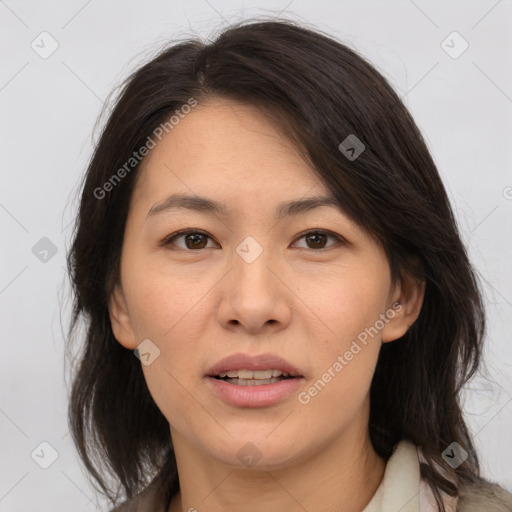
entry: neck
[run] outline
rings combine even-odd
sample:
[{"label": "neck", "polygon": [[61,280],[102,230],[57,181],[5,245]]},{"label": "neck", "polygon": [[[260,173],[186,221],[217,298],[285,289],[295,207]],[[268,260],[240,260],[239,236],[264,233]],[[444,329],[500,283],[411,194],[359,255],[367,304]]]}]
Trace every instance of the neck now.
[{"label": "neck", "polygon": [[222,512],[226,510],[250,512],[261,512],[271,510],[286,510],[290,512],[318,511],[327,512],[343,510],[347,512],[360,512],[369,502],[375,493],[382,479],[386,464],[385,460],[379,457],[372,447],[367,431],[349,427],[343,434],[326,445],[312,456],[281,469],[258,469],[257,465],[250,468],[232,468],[206,456],[177,433],[172,431],[173,443],[175,447],[180,484],[180,491],[172,501],[168,512],[182,512],[207,510],[211,512]]}]

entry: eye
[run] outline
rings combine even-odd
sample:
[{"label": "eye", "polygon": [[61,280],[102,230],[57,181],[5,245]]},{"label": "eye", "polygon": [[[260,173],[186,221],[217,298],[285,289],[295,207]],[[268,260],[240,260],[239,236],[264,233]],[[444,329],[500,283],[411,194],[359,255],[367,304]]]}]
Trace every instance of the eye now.
[{"label": "eye", "polygon": [[[170,235],[163,240],[160,245],[165,246],[174,245],[183,250],[199,250],[207,248],[208,239],[213,239],[206,233],[200,230],[194,229],[184,229],[176,232]],[[314,247],[299,247],[313,250],[315,252],[323,252],[329,249],[330,246],[324,247],[330,237],[340,243],[344,243],[344,239],[339,235],[323,230],[309,230],[301,235],[297,240],[305,239],[306,243]],[[174,243],[180,239],[184,242],[181,245]]]},{"label": "eye", "polygon": [[302,234],[297,240],[305,239],[307,244],[313,245],[313,247],[304,247],[308,249],[311,249],[315,252],[321,252],[325,251],[329,249],[329,247],[324,247],[330,237],[331,238],[341,243],[345,240],[339,235],[323,230],[311,230]]},{"label": "eye", "polygon": [[[193,229],[194,230],[187,229],[189,230],[181,230],[170,235],[161,242],[161,246],[176,245],[181,249],[187,250],[198,250],[206,248],[207,240],[212,238],[209,235],[199,230]],[[175,240],[183,239],[184,245],[179,245],[175,244]]]}]

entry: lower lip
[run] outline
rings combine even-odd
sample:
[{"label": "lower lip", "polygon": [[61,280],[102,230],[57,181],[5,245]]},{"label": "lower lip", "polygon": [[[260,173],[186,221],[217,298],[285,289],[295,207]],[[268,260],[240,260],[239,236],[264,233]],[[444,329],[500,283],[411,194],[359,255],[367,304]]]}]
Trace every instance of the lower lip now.
[{"label": "lower lip", "polygon": [[213,388],[214,392],[224,401],[229,404],[240,407],[263,407],[270,406],[279,402],[295,392],[306,380],[302,377],[297,377],[283,380],[275,383],[269,384],[243,386],[229,383],[223,380],[212,377],[207,377],[207,380]]}]

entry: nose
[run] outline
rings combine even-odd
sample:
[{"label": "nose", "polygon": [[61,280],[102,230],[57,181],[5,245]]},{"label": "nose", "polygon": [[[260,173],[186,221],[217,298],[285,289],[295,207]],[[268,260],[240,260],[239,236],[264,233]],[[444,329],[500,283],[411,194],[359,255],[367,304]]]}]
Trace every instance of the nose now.
[{"label": "nose", "polygon": [[266,334],[283,329],[288,325],[291,319],[291,302],[293,294],[286,285],[284,277],[279,275],[278,266],[264,250],[254,261],[250,262],[236,254],[233,260],[233,266],[222,286],[220,291],[222,295],[218,310],[218,320],[225,329],[234,329],[243,330],[251,334]]}]

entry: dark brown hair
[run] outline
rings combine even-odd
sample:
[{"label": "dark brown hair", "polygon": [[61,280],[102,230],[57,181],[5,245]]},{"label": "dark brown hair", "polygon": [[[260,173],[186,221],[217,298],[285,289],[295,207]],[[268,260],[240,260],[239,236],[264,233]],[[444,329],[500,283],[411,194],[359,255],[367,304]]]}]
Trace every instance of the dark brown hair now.
[{"label": "dark brown hair", "polygon": [[[125,222],[139,164],[101,198],[95,194],[169,116],[192,98],[200,104],[216,96],[258,106],[295,143],[345,211],[385,248],[393,279],[400,279],[406,272],[425,282],[425,298],[419,317],[402,338],[382,345],[370,392],[371,405],[369,431],[374,450],[387,460],[398,442],[406,438],[421,448],[428,462],[440,465],[453,484],[433,466],[422,465],[422,471],[439,499],[439,488],[455,496],[457,484],[471,483],[479,478],[478,458],[461,411],[460,390],[478,368],[484,329],[484,312],[477,279],[464,247],[442,181],[417,125],[387,80],[367,61],[347,45],[292,21],[250,21],[230,26],[208,44],[196,39],[174,43],[128,77],[108,118],[85,175],[78,216],[67,261],[75,300],[69,335],[70,340],[82,317],[86,326],[85,340],[73,378],[68,416],[73,439],[86,468],[113,503],[132,498],[154,481],[166,505],[180,488],[168,422],[150,396],[138,359],[114,339],[107,304],[119,274]],[[450,443],[457,442],[470,454],[467,460],[454,470],[440,456]],[[338,147],[350,135],[356,135],[366,149],[352,161]]]}]

